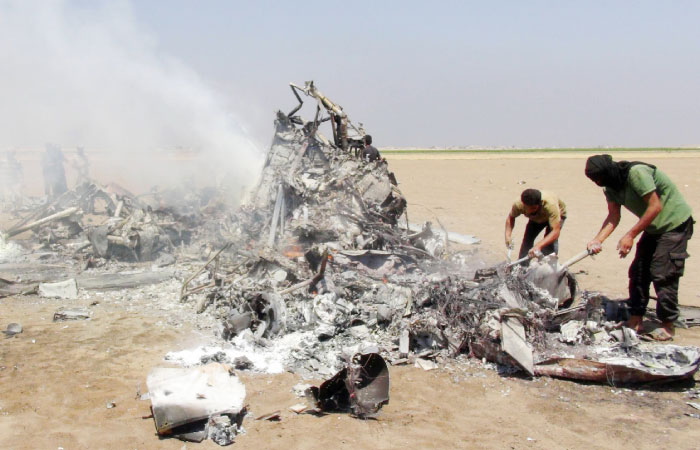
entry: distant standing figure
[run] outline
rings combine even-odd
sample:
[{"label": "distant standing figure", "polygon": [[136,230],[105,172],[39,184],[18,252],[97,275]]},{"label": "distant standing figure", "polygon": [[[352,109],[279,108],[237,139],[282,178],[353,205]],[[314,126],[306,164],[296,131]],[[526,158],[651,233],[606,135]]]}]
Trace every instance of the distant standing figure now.
[{"label": "distant standing figure", "polygon": [[[508,248],[512,248],[512,232],[515,222],[515,218],[522,214],[530,219],[527,224],[519,254],[519,259],[528,255],[533,258],[538,250],[545,255],[558,252],[558,240],[563,224],[566,219],[566,204],[552,193],[535,189],[526,189],[521,194],[520,200],[514,202],[505,223],[505,243]],[[534,242],[539,233],[546,228],[544,238],[536,244]]]},{"label": "distant standing figure", "polygon": [[62,151],[58,146],[47,144],[45,152],[42,158],[42,168],[44,180],[45,193],[49,199],[53,199],[67,191],[67,186],[64,167],[64,157]]},{"label": "distant standing figure", "polygon": [[372,146],[372,137],[369,135],[365,135],[363,139],[365,145],[362,151],[361,155],[362,159],[368,162],[372,162],[378,160],[380,156],[379,152],[376,147]]},{"label": "distant standing figure", "polygon": [[2,159],[0,159],[0,168],[1,200],[4,207],[10,207],[17,206],[17,203],[21,197],[22,173],[22,169],[21,164],[16,160],[14,151],[7,151]]},{"label": "distant standing figure", "polygon": [[85,153],[83,147],[77,147],[77,154],[76,159],[73,160],[72,164],[77,174],[76,185],[81,185],[90,181],[89,172],[89,162]]},{"label": "distant standing figure", "polygon": [[23,179],[23,169],[21,163],[16,159],[14,151],[7,151],[5,157],[8,170],[8,178],[7,183],[11,205],[17,206],[21,203]]}]

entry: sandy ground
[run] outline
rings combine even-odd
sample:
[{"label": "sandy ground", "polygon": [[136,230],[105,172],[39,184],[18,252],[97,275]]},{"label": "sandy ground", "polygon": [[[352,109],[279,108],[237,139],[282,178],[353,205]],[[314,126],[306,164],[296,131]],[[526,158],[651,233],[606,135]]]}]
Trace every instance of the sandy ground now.
[{"label": "sandy ground", "polygon": [[[247,433],[237,438],[234,448],[510,448],[697,448],[700,437],[699,421],[683,414],[694,411],[685,404],[690,383],[663,388],[629,389],[548,379],[529,380],[502,376],[473,364],[452,364],[430,373],[410,367],[391,367],[391,400],[377,420],[362,421],[340,414],[317,417],[294,414],[286,409],[299,401],[289,390],[300,380],[292,374],[269,376],[241,374],[253,417],[281,409],[282,422],[260,422],[249,417],[244,423]],[[90,307],[94,314],[88,322],[52,323],[53,312],[60,306],[89,306],[91,298],[71,302],[25,297],[0,299],[0,328],[11,322],[21,322],[25,331],[13,339],[0,339],[0,449],[63,449],[130,448],[148,449],[219,448],[215,443],[189,444],[157,437],[149,413],[149,402],[136,399],[138,389],[145,391],[145,377],[152,367],[164,365],[163,354],[205,341],[208,334],[189,323],[177,328],[167,323],[168,311],[147,305],[142,297],[135,298],[127,305],[105,301]],[[409,201],[410,221],[428,220],[437,215],[448,229],[481,237],[480,250],[491,263],[503,259],[503,224],[510,204],[526,186],[554,190],[567,202],[569,215],[560,244],[563,257],[577,253],[596,232],[606,213],[603,193],[583,176],[583,156],[528,155],[524,157],[451,159],[398,156],[389,160]],[[574,267],[582,288],[605,291],[617,297],[625,294],[627,261],[620,261],[613,248],[623,231],[617,230],[595,261],[587,260]],[[700,199],[690,194],[700,186],[700,155],[678,158],[662,154],[644,159],[661,167],[675,180],[695,211],[700,211]],[[700,305],[698,271],[700,261],[690,258],[681,287],[681,303]],[[700,329],[680,330],[676,343],[700,345]],[[691,241],[689,253],[698,256],[699,238]],[[525,221],[517,221],[515,236],[520,237]],[[624,230],[633,222],[626,213],[621,224]],[[107,402],[115,402],[116,408],[106,408]]]}]

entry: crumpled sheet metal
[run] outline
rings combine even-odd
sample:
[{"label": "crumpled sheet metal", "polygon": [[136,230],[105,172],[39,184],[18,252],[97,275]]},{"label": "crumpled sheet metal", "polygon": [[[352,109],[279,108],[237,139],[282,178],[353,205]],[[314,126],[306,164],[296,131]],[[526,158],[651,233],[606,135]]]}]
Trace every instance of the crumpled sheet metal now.
[{"label": "crumpled sheet metal", "polygon": [[552,304],[547,306],[555,307],[557,304],[562,304],[575,296],[577,287],[575,282],[575,278],[567,271],[559,274],[560,268],[556,254],[550,254],[540,260],[534,259],[530,260],[526,273],[526,278],[536,286],[541,289],[547,291],[552,298]]},{"label": "crumpled sheet metal", "polygon": [[309,387],[309,392],[312,396],[318,409],[323,412],[350,411],[357,417],[370,417],[377,413],[381,407],[389,402],[389,374],[388,367],[384,359],[377,353],[355,354],[350,364],[318,387]]},{"label": "crumpled sheet metal", "polygon": [[211,363],[206,365],[192,368],[154,368],[147,377],[147,385],[152,405],[152,410],[157,432],[162,435],[177,433],[176,428],[217,415],[225,414],[235,416],[239,414],[244,410],[245,386],[228,366],[218,363]]}]

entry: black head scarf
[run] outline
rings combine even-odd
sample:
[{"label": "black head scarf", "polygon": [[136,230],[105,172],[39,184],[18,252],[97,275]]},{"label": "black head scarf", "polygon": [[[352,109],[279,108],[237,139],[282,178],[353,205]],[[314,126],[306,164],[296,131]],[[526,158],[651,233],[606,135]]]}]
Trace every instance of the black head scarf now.
[{"label": "black head scarf", "polygon": [[587,160],[585,170],[585,175],[591,180],[604,187],[611,188],[615,190],[619,190],[623,188],[628,176],[631,167],[638,164],[643,164],[654,169],[657,167],[643,162],[635,161],[624,161],[614,162],[609,154],[591,156]]}]

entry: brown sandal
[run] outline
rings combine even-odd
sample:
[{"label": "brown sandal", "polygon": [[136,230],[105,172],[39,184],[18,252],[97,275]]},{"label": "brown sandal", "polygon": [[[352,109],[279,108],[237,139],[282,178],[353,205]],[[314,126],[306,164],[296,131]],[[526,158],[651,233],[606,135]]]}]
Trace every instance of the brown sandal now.
[{"label": "brown sandal", "polygon": [[673,336],[668,333],[668,332],[661,328],[657,328],[645,333],[639,334],[639,338],[645,341],[649,341],[664,342],[673,340]]}]

